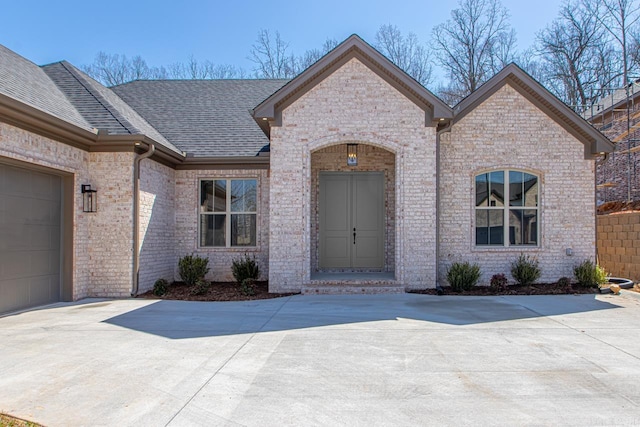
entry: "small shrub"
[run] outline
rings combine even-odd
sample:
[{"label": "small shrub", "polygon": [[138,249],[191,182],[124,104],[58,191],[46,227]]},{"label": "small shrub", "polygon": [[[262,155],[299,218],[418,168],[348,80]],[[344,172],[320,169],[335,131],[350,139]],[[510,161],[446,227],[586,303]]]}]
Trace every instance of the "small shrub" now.
[{"label": "small shrub", "polygon": [[480,277],[480,268],[478,264],[471,265],[468,261],[463,263],[455,263],[451,265],[447,271],[447,280],[454,291],[458,292],[471,290],[477,283]]},{"label": "small shrub", "polygon": [[240,289],[241,293],[246,296],[251,296],[255,295],[255,280],[251,278],[246,278],[241,282]]},{"label": "small shrub", "polygon": [[168,288],[169,284],[167,280],[163,279],[158,279],[154,284],[153,290],[153,294],[157,296],[163,296],[168,290]]},{"label": "small shrub", "polygon": [[562,289],[569,290],[571,289],[571,279],[567,277],[562,277],[556,282],[557,287]]},{"label": "small shrub", "polygon": [[198,280],[203,279],[205,275],[209,272],[208,263],[209,262],[208,258],[203,258],[193,254],[187,255],[179,259],[179,274],[181,278],[187,285],[191,286],[195,285]]},{"label": "small shrub", "polygon": [[209,289],[210,283],[207,281],[203,279],[198,279],[191,289],[191,294],[194,295],[203,295],[207,293]]},{"label": "small shrub", "polygon": [[541,272],[538,260],[534,257],[528,256],[521,253],[517,260],[511,263],[511,273],[516,282],[521,285],[527,286],[532,284],[539,279]]},{"label": "small shrub", "polygon": [[590,260],[586,260],[574,268],[574,275],[579,285],[590,288],[606,283],[608,279],[606,271],[600,266],[595,264]]},{"label": "small shrub", "polygon": [[508,281],[506,276],[504,275],[506,274],[499,273],[501,274],[496,274],[491,277],[490,284],[490,289],[493,291],[504,291],[507,289],[507,285]]},{"label": "small shrub", "polygon": [[260,272],[255,257],[250,257],[245,254],[244,258],[234,259],[232,262],[232,273],[237,283],[241,285],[245,279],[253,279],[254,281],[258,279]]}]

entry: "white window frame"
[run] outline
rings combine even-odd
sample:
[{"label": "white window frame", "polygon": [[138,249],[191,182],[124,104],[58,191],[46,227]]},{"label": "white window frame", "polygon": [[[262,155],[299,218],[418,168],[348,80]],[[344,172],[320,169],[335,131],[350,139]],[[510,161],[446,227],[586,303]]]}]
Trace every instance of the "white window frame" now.
[{"label": "white window frame", "polygon": [[[527,170],[511,168],[478,171],[473,174],[473,199],[472,203],[473,209],[473,241],[475,249],[517,248],[520,250],[530,248],[540,248],[541,244],[540,240],[541,234],[541,212],[540,208],[541,180],[541,174]],[[509,214],[510,210],[536,210],[536,244],[511,244],[509,232]],[[479,175],[494,173],[492,172],[502,172],[504,175],[504,201],[503,206],[476,206],[476,196],[477,192],[476,185],[476,180]],[[478,244],[477,239],[477,210],[503,210],[503,244]],[[535,176],[537,181],[538,194],[536,196],[536,206],[509,206],[510,196],[510,183],[509,176],[510,172],[517,172],[524,173]]]},{"label": "white window frame", "polygon": [[[258,220],[259,202],[259,190],[260,180],[256,177],[218,177],[200,178],[198,181],[197,195],[198,199],[197,233],[197,244],[198,248],[205,249],[254,249],[259,246],[259,224]],[[202,181],[226,181],[227,188],[225,206],[225,211],[215,212],[216,211],[206,212],[200,212],[200,201],[202,197]],[[255,181],[256,189],[256,210],[252,212],[246,211],[231,211],[231,181]],[[232,215],[255,215],[256,228],[255,232],[256,236],[256,244],[251,246],[240,245],[234,246],[230,245],[232,241],[231,230],[232,223],[231,218]],[[207,245],[202,245],[201,237],[202,229],[202,224],[201,217],[205,215],[223,215],[226,217],[225,226],[225,246]],[[215,184],[214,186],[214,198],[215,196]]]}]

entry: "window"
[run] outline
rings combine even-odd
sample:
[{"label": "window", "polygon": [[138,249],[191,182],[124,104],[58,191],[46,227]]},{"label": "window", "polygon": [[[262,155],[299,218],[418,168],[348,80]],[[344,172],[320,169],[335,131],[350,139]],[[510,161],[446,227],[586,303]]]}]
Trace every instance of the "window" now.
[{"label": "window", "polygon": [[200,180],[200,200],[199,221],[200,247],[223,247],[256,246],[257,184],[256,179],[215,179],[215,180]]},{"label": "window", "polygon": [[475,178],[476,200],[475,199],[476,231],[476,246],[536,246],[538,242],[538,194],[539,190],[538,177],[525,172],[510,170],[502,170],[479,174]]}]

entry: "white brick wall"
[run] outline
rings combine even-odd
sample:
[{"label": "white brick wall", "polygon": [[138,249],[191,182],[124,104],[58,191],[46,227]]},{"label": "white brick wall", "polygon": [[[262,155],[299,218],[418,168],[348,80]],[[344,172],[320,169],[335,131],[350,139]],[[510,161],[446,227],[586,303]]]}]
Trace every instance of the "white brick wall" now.
[{"label": "white brick wall", "polygon": [[[261,271],[261,279],[266,279],[268,275],[269,239],[269,178],[267,170],[177,170],[175,174],[175,208],[176,228],[175,237],[176,241],[175,278],[179,280],[177,269],[177,258],[193,253],[203,257],[208,257],[210,270],[207,279],[218,281],[234,281],[231,271],[232,260],[246,255],[255,256]],[[221,248],[215,247],[199,248],[198,241],[198,229],[199,179],[222,179],[257,179],[258,183],[257,242],[257,247],[237,248]]]},{"label": "white brick wall", "polygon": [[[482,281],[485,285],[493,274],[504,273],[510,277],[510,264],[521,252],[538,257],[542,271],[541,282],[554,281],[563,276],[572,277],[572,267],[586,258],[594,258],[595,250],[594,182],[593,161],[585,160],[583,145],[507,84],[451,128],[451,132],[441,135],[441,179],[439,280],[444,286],[446,269],[455,261],[467,261],[479,263],[483,272]],[[475,248],[474,176],[484,170],[506,168],[524,169],[540,176],[539,219],[539,248]],[[565,248],[573,248],[574,256],[565,256]]]},{"label": "white brick wall", "polygon": [[99,153],[90,153],[89,167],[92,187],[98,191],[98,212],[89,214],[89,256],[90,278],[89,295],[100,297],[129,297],[131,292],[133,260],[133,169],[134,153]]},{"label": "white brick wall", "polygon": [[174,277],[175,266],[177,265],[175,237],[175,192],[176,170],[151,160],[146,159],[141,161],[140,170],[140,228],[139,232],[140,248],[139,293],[144,292],[153,288],[155,281],[161,278],[172,281]]},{"label": "white brick wall", "polygon": [[270,290],[278,292],[299,289],[310,281],[311,265],[311,232],[312,152],[331,146],[354,142],[363,145],[372,145],[395,154],[396,198],[395,274],[398,281],[411,289],[434,286],[436,262],[434,249],[435,235],[435,129],[425,126],[425,112],[356,59],[352,59],[285,109],[282,114],[282,126],[271,129],[270,248],[269,270]]}]

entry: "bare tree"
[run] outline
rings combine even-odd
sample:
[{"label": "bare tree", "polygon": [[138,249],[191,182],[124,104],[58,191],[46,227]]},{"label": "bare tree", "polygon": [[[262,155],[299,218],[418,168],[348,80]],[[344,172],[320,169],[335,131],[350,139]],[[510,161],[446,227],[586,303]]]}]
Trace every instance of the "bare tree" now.
[{"label": "bare tree", "polygon": [[463,97],[471,93],[503,67],[514,59],[515,53],[515,31],[510,27],[508,10],[501,5],[500,0],[459,0],[459,7],[451,12],[451,19],[433,28],[432,37],[433,48],[438,63],[444,70],[448,79],[448,83],[445,88],[446,97],[459,101]]},{"label": "bare tree", "polygon": [[82,70],[95,79],[108,86],[113,86],[136,80],[151,79],[217,79],[244,78],[244,71],[240,68],[229,65],[214,64],[209,61],[199,61],[192,56],[184,63],[174,63],[166,67],[150,67],[142,57],[138,55],[130,59],[124,55],[99,52],[92,64],[81,66]]},{"label": "bare tree", "polygon": [[138,55],[130,59],[126,55],[116,54],[108,54],[104,52],[99,52],[92,64],[86,65],[80,67],[85,73],[107,86],[113,86],[135,80],[146,79],[164,79],[168,77],[168,73],[164,67],[149,67],[144,59]]},{"label": "bare tree", "polygon": [[637,23],[640,18],[640,5],[637,0],[582,0],[583,6],[593,14],[601,25],[603,26],[619,46],[619,55],[622,66],[622,85],[627,86],[629,82],[629,72],[636,69],[640,65],[633,61],[634,56],[631,51],[632,51],[634,44],[633,32],[637,32]]},{"label": "bare tree", "polygon": [[251,47],[249,59],[256,64],[254,71],[256,77],[263,78],[292,78],[296,73],[295,57],[287,53],[288,43],[282,39],[279,32],[277,30],[273,36],[269,30],[263,29],[258,32],[258,38],[255,44]]},{"label": "bare tree", "polygon": [[579,1],[568,1],[562,5],[558,18],[537,35],[537,48],[541,62],[543,83],[562,100],[569,105],[586,107],[602,95],[602,89],[611,85],[620,74],[614,60],[612,50],[606,42],[606,31],[593,11],[587,8]]},{"label": "bare tree", "polygon": [[288,52],[289,44],[283,40],[277,30],[273,36],[269,30],[262,29],[258,34],[258,38],[255,44],[251,47],[249,59],[256,64],[254,71],[254,76],[260,78],[292,78],[299,74],[310,66],[331,50],[337,46],[338,42],[334,39],[327,39],[321,48],[309,49],[300,56]]},{"label": "bare tree", "polygon": [[338,45],[338,41],[334,39],[327,39],[321,48],[317,48],[308,50],[304,52],[301,56],[296,59],[295,64],[295,74],[298,74],[303,71],[316,62],[334,48]]},{"label": "bare tree", "polygon": [[215,64],[210,61],[198,61],[192,54],[186,63],[177,62],[170,65],[168,74],[170,78],[175,79],[223,79],[242,78],[244,74],[243,70],[230,65]]},{"label": "bare tree", "polygon": [[538,81],[542,83],[545,79],[545,75],[543,62],[537,54],[536,50],[532,47],[520,52],[516,57],[514,62],[516,63],[531,76]]},{"label": "bare tree", "polygon": [[410,32],[405,37],[400,31],[397,26],[388,24],[380,27],[375,36],[375,47],[396,65],[424,86],[430,84],[432,80],[432,67],[429,61],[428,53],[426,48],[420,44],[415,34]]}]

